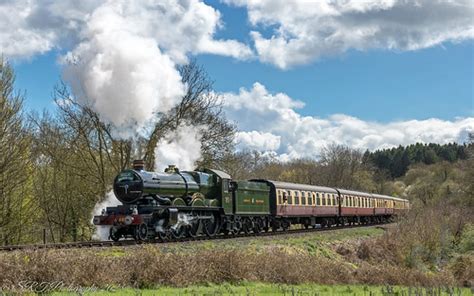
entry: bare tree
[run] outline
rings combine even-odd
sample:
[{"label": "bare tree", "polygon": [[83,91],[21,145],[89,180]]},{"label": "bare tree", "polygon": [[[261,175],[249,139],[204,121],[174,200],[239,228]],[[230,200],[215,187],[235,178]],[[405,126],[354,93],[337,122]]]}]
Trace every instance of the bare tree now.
[{"label": "bare tree", "polygon": [[224,156],[233,150],[233,140],[236,128],[225,119],[222,109],[222,103],[221,98],[213,91],[213,83],[203,68],[193,59],[190,63],[179,67],[179,71],[181,75],[183,83],[187,86],[187,90],[180,103],[168,113],[164,114],[157,114],[161,117],[154,127],[149,137],[144,157],[146,162],[146,167],[153,169],[155,160],[155,149],[160,139],[166,135],[171,130],[175,130],[181,123],[196,125],[201,125],[207,127],[203,130],[202,141],[202,146],[201,150],[203,157],[199,165],[202,166],[217,166],[219,161],[223,160]]}]

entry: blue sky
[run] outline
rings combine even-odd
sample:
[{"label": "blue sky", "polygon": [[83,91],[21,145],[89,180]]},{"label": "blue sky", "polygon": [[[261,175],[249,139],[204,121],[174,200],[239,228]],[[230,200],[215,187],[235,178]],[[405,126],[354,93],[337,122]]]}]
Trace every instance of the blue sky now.
[{"label": "blue sky", "polygon": [[[52,2],[41,0],[37,6],[23,0],[7,0],[0,4],[0,49],[13,65],[17,75],[17,88],[27,92],[26,105],[29,110],[55,109],[52,100],[53,87],[63,78],[70,85],[77,99],[92,106],[102,119],[121,129],[138,130],[152,118],[155,111],[166,112],[171,105],[179,101],[183,88],[175,67],[194,57],[214,81],[215,90],[224,98],[226,115],[238,126],[237,142],[239,147],[275,154],[284,159],[306,156],[332,143],[344,144],[359,149],[375,149],[420,142],[436,142],[465,141],[469,132],[474,132],[474,5],[468,0],[441,2],[422,0],[415,2],[398,1],[386,2],[348,1],[344,3],[264,0],[257,2],[243,0],[160,2],[148,5],[141,2],[92,0],[75,6],[72,1]],[[59,64],[58,59],[67,55],[72,63]],[[31,5],[29,14],[24,14],[24,5]],[[129,109],[132,104],[140,107]]]},{"label": "blue sky", "polygon": [[[251,87],[254,82],[260,82],[273,92],[284,92],[293,98],[306,102],[306,107],[300,110],[301,114],[325,117],[335,113],[343,113],[364,119],[384,122],[396,120],[436,118],[446,119],[473,116],[474,92],[474,42],[470,40],[459,43],[447,43],[433,47],[414,51],[394,51],[373,49],[364,51],[351,50],[342,55],[324,58],[306,65],[294,67],[288,70],[281,70],[274,66],[256,61],[240,61],[232,58],[208,54],[196,55],[197,61],[202,64],[215,83],[216,90],[222,92],[237,92],[240,87]],[[26,104],[31,110],[53,109],[51,98],[54,85],[61,79],[61,68],[56,61],[61,52],[53,50],[44,54],[13,62],[17,77],[17,87],[27,92]],[[236,39],[244,42],[249,40],[250,27],[245,8],[233,7],[210,1],[221,12],[224,27],[217,31],[216,38]]]}]

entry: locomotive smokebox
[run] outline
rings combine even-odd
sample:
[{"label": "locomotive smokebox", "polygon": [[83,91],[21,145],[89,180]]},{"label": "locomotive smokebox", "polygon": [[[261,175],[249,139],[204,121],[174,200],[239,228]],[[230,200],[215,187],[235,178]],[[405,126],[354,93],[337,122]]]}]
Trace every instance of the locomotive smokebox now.
[{"label": "locomotive smokebox", "polygon": [[144,170],[145,164],[144,160],[140,159],[141,160],[134,160],[132,165],[133,169],[139,171]]}]

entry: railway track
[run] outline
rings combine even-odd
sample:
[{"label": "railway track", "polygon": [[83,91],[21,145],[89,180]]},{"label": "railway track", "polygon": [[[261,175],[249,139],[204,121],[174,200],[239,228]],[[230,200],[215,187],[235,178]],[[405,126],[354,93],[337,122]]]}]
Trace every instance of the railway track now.
[{"label": "railway track", "polygon": [[221,234],[213,237],[208,237],[204,235],[196,237],[184,237],[179,239],[159,240],[158,239],[146,241],[138,242],[132,239],[128,239],[115,242],[113,241],[90,241],[78,242],[60,243],[38,244],[14,245],[0,246],[0,252],[4,252],[20,250],[58,249],[89,248],[95,248],[121,246],[131,246],[149,244],[163,244],[198,241],[213,240],[225,240],[249,237],[263,237],[270,236],[287,235],[329,231],[345,229],[369,227],[374,227],[384,229],[384,230],[390,227],[394,223],[386,223],[384,224],[354,225],[348,226],[336,226],[323,228],[291,229],[287,231],[274,231],[262,232],[257,234],[253,233],[248,234],[226,235]]}]

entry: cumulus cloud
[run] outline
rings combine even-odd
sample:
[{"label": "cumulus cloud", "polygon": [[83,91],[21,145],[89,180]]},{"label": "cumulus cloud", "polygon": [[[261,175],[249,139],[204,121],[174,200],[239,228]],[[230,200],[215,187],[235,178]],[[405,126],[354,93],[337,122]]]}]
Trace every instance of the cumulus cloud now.
[{"label": "cumulus cloud", "polygon": [[27,0],[4,0],[0,2],[0,53],[11,58],[29,58],[37,54],[41,54],[49,51],[55,48],[60,48],[74,43],[77,39],[80,29],[84,26],[87,14],[100,5],[100,1],[93,0],[77,1],[72,0],[52,1],[43,0],[39,1]]},{"label": "cumulus cloud", "polygon": [[222,93],[227,114],[231,120],[235,121],[241,131],[237,136],[239,149],[250,149],[275,155],[282,160],[293,159],[303,157],[317,157],[322,148],[332,143],[347,145],[353,148],[363,150],[367,149],[372,150],[392,147],[420,142],[426,143],[433,142],[437,143],[462,142],[466,140],[469,132],[474,132],[474,118],[460,118],[452,121],[437,119],[398,121],[387,123],[369,122],[350,116],[342,114],[335,114],[326,118],[300,115],[296,110],[302,103],[282,93],[271,94],[261,83],[255,83],[251,89],[242,88],[238,93]]},{"label": "cumulus cloud", "polygon": [[74,45],[81,38],[82,30],[86,27],[90,17],[96,9],[102,6],[116,6],[121,15],[129,22],[129,31],[136,32],[154,39],[162,50],[163,50],[175,60],[185,62],[187,53],[208,53],[229,56],[241,59],[246,59],[252,56],[252,51],[246,45],[234,40],[222,40],[213,38],[215,34],[223,25],[220,13],[211,6],[197,0],[187,0],[177,1],[171,0],[161,1],[157,0],[135,1],[89,0],[78,1],[72,0],[53,1],[46,0],[1,0],[0,5],[0,51],[8,57],[19,58],[29,57],[46,52],[54,48],[67,48]]},{"label": "cumulus cloud", "polygon": [[437,1],[429,0],[408,1],[404,0],[373,0],[361,1],[357,0],[339,1],[323,0],[323,1],[227,0],[225,2],[247,8],[249,20],[255,29],[251,33],[260,60],[284,69],[296,65],[309,63],[321,57],[343,53],[349,49],[366,50],[370,49],[413,50],[430,47],[448,41],[456,42],[474,37],[474,3],[470,0]]},{"label": "cumulus cloud", "polygon": [[262,151],[275,151],[280,147],[280,143],[281,137],[274,135],[270,133],[255,131],[251,131],[247,132],[238,132],[236,135],[235,141],[238,147],[240,147],[244,149],[248,149]]}]

